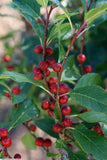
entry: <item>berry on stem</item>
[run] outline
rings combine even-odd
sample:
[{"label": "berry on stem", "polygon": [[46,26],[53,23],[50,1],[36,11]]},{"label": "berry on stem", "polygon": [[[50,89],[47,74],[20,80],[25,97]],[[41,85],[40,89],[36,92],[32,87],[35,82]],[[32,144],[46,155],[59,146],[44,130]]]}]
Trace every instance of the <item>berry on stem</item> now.
[{"label": "berry on stem", "polygon": [[68,143],[67,142],[67,146],[72,150],[73,148],[72,144]]},{"label": "berry on stem", "polygon": [[5,95],[7,98],[11,98],[10,94],[6,92]]},{"label": "berry on stem", "polygon": [[48,100],[44,100],[42,103],[42,109],[45,110],[49,109],[50,104]]},{"label": "berry on stem", "polygon": [[51,109],[48,110],[48,114],[51,118],[53,115],[53,113]]},{"label": "berry on stem", "polygon": [[62,93],[67,93],[69,90],[69,86],[65,83],[61,83],[63,84],[60,84],[59,88],[59,92]]},{"label": "berry on stem", "polygon": [[50,147],[52,145],[52,141],[49,139],[45,139],[44,142],[44,146],[46,147]]},{"label": "berry on stem", "polygon": [[4,128],[0,128],[0,137],[6,137],[8,134],[8,130]]},{"label": "berry on stem", "polygon": [[56,63],[54,59],[49,57],[49,59],[48,57],[46,61],[50,67],[53,67],[53,63],[54,65]]},{"label": "berry on stem", "polygon": [[41,61],[39,64],[40,69],[43,70],[47,70],[48,66],[48,63],[45,61]]},{"label": "berry on stem", "polygon": [[12,143],[11,140],[11,138],[10,137],[6,137],[1,140],[2,145],[6,147],[10,147]]},{"label": "berry on stem", "polygon": [[86,56],[84,54],[80,53],[77,57],[77,61],[80,63],[84,63],[86,60]]},{"label": "berry on stem", "polygon": [[84,71],[87,73],[91,73],[92,71],[92,66],[91,65],[88,65],[84,66]]},{"label": "berry on stem", "polygon": [[57,78],[55,77],[51,77],[50,76],[49,81],[50,86],[51,84],[55,84],[57,82]]},{"label": "berry on stem", "polygon": [[68,102],[68,97],[65,95],[64,95],[59,98],[59,102],[60,104],[64,104]]},{"label": "berry on stem", "polygon": [[64,106],[63,105],[62,112],[64,115],[69,115],[71,113],[71,109],[70,106]]},{"label": "berry on stem", "polygon": [[46,76],[48,77],[50,74],[50,70],[48,68],[46,71]]},{"label": "berry on stem", "polygon": [[53,127],[53,131],[59,133],[62,129],[62,124],[61,126],[58,122],[57,124],[54,124]]},{"label": "berry on stem", "polygon": [[12,71],[14,70],[14,66],[12,65],[8,65],[7,68],[7,70]]},{"label": "berry on stem", "polygon": [[50,88],[52,92],[56,94],[57,92],[57,84],[56,83],[51,85],[50,84]]},{"label": "berry on stem", "polygon": [[43,76],[42,72],[37,72],[33,75],[33,79],[37,81],[40,81],[43,77]]},{"label": "berry on stem", "polygon": [[72,120],[71,120],[67,118],[65,118],[63,122],[63,125],[66,127],[70,127],[72,124]]},{"label": "berry on stem", "polygon": [[42,73],[41,69],[39,67],[35,67],[34,66],[33,71],[34,74],[38,72]]},{"label": "berry on stem", "polygon": [[54,51],[51,47],[47,47],[46,50],[46,54],[48,55],[52,55]]},{"label": "berry on stem", "polygon": [[53,100],[50,104],[50,108],[53,110],[54,110],[55,104],[55,102]]},{"label": "berry on stem", "polygon": [[53,68],[54,71],[56,72],[60,72],[62,65],[59,63],[54,63]]},{"label": "berry on stem", "polygon": [[31,131],[35,132],[36,130],[36,126],[33,124],[32,123],[29,127]]},{"label": "berry on stem", "polygon": [[99,134],[103,135],[104,136],[103,132],[102,131],[100,126],[98,125],[94,127],[94,131],[98,133]]},{"label": "berry on stem", "polygon": [[43,47],[41,45],[37,45],[34,49],[34,52],[37,54],[41,54],[43,51]]},{"label": "berry on stem", "polygon": [[4,57],[3,55],[3,61],[5,62],[9,62],[11,58],[10,57],[9,55],[5,55]]},{"label": "berry on stem", "polygon": [[18,95],[20,92],[21,91],[19,87],[15,87],[12,89],[12,93],[16,95]]},{"label": "berry on stem", "polygon": [[37,138],[36,137],[35,144],[40,147],[44,145],[44,139],[41,137]]},{"label": "berry on stem", "polygon": [[17,153],[17,154],[14,155],[14,159],[21,159],[21,155]]}]

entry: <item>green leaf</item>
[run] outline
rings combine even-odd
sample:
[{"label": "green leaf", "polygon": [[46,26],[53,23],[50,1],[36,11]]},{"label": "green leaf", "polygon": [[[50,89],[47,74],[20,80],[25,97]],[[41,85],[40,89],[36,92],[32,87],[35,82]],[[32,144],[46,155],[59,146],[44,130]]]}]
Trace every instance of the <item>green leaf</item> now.
[{"label": "green leaf", "polygon": [[47,157],[54,157],[58,158],[62,155],[59,153],[54,154],[54,153],[47,152]]},{"label": "green leaf", "polygon": [[9,78],[17,82],[27,82],[32,84],[43,89],[43,90],[47,91],[44,87],[44,86],[42,82],[38,82],[34,80],[32,80],[34,79],[29,77],[29,76],[19,73],[15,72],[11,72],[7,71],[8,72],[4,72],[4,73],[0,75],[0,79],[8,79]]},{"label": "green leaf", "polygon": [[35,140],[35,138],[29,133],[27,133],[27,134],[23,136],[21,140],[24,146],[29,149],[34,150],[36,149]]},{"label": "green leaf", "polygon": [[24,102],[18,105],[18,107],[14,109],[13,115],[12,118],[10,125],[9,132],[13,127],[17,127],[16,126],[21,124],[22,123],[26,121],[34,118],[38,116],[39,115],[39,111],[37,107],[36,105],[35,107],[34,103],[33,105],[30,99],[29,99]]},{"label": "green leaf", "polygon": [[100,75],[99,75],[95,73],[88,73],[90,74],[83,75],[78,82],[75,87],[75,89],[87,86],[96,85],[100,85],[101,83],[101,79]]},{"label": "green leaf", "polygon": [[88,24],[92,23],[94,20],[103,14],[107,12],[107,3],[103,3],[105,4],[99,6],[99,7],[92,9],[88,12],[87,12],[85,16],[85,20],[87,23]]},{"label": "green leaf", "polygon": [[4,159],[3,158],[3,152],[0,152],[0,158]]},{"label": "green leaf", "polygon": [[65,64],[64,67],[61,78],[62,81],[67,81],[71,83],[74,83],[73,80],[76,80],[80,78],[80,75],[78,70],[75,64],[74,60],[74,56],[69,56],[67,59]]},{"label": "green leaf", "polygon": [[96,68],[96,72],[100,74],[103,79],[107,77],[107,63],[102,63],[98,64],[98,66]]},{"label": "green leaf", "polygon": [[102,130],[105,137],[107,138],[107,124],[105,124],[102,122],[100,122],[100,125]]},{"label": "green leaf", "polygon": [[47,6],[49,0],[35,0],[42,6]]},{"label": "green leaf", "polygon": [[78,117],[85,121],[89,123],[102,122],[107,123],[107,114],[105,113],[98,112],[92,111],[87,111],[87,112],[77,115]]},{"label": "green leaf", "polygon": [[107,140],[101,135],[100,135],[97,133],[93,131],[89,130],[88,129],[84,127],[84,128],[82,127],[81,129],[81,125],[79,128],[79,126],[75,128],[72,133],[73,133],[73,135],[76,141],[84,152],[88,154],[92,154],[95,159],[104,160],[106,160],[107,156]]},{"label": "green leaf", "polygon": [[40,119],[33,122],[38,126],[38,127],[51,136],[57,138],[59,137],[58,134],[53,131],[53,126],[55,123],[55,121],[51,118],[47,118],[43,119]]},{"label": "green leaf", "polygon": [[86,1],[87,0],[81,0],[81,1],[83,8],[85,14],[87,12]]},{"label": "green leaf", "polygon": [[13,0],[13,3],[20,9],[25,13],[33,17],[39,17],[40,15],[40,5],[35,1],[37,0],[28,1],[30,0],[22,0],[24,1],[20,0]]},{"label": "green leaf", "polygon": [[89,108],[91,110],[98,112],[107,112],[107,92],[103,89],[101,87],[95,86],[88,86],[86,87],[74,89],[71,93],[70,91],[70,100],[74,100],[83,106]]},{"label": "green leaf", "polygon": [[73,159],[74,160],[88,160],[86,154],[85,156],[84,152],[80,151],[76,152],[75,153]]}]

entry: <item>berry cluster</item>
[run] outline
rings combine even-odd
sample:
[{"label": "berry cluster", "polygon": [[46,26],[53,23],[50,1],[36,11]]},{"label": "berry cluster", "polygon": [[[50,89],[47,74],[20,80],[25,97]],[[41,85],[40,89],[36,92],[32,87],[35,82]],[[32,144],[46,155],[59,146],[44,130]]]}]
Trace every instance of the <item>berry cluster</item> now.
[{"label": "berry cluster", "polygon": [[44,147],[42,146],[49,147],[52,145],[52,142],[49,138],[45,139],[41,138],[43,137],[38,137],[37,139],[36,137],[35,144],[39,147]]},{"label": "berry cluster", "polygon": [[[81,53],[77,55],[77,60],[80,64],[85,62],[86,60],[86,56],[83,54]],[[88,65],[84,66],[84,71],[87,73],[91,73],[92,71],[92,66],[91,65]]]}]

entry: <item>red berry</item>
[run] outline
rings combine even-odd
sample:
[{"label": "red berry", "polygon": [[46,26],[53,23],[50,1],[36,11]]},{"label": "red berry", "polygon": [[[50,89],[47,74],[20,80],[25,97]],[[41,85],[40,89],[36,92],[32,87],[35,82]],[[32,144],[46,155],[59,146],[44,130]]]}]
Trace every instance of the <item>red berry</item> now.
[{"label": "red berry", "polygon": [[72,144],[68,143],[67,142],[67,146],[72,150],[73,148]]},{"label": "red berry", "polygon": [[49,108],[50,104],[48,100],[44,100],[42,103],[42,108],[43,110],[47,110]]},{"label": "red berry", "polygon": [[48,63],[45,61],[41,61],[39,64],[40,69],[43,70],[47,70],[48,66]]},{"label": "red berry", "polygon": [[52,67],[55,62],[56,61],[52,58],[47,58],[46,62],[47,62],[50,67]]},{"label": "red berry", "polygon": [[48,68],[46,71],[46,76],[48,77],[50,74],[50,70]]},{"label": "red berry", "polygon": [[4,57],[3,55],[3,61],[5,62],[9,62],[11,58],[10,57],[9,55],[5,55]]},{"label": "red berry", "polygon": [[99,134],[103,135],[104,136],[103,132],[102,131],[100,126],[98,125],[94,127],[94,131],[98,133]]},{"label": "red berry", "polygon": [[12,142],[11,143],[11,138],[10,137],[6,137],[1,140],[3,146],[8,147],[10,147]]},{"label": "red berry", "polygon": [[54,51],[51,47],[47,47],[46,50],[46,54],[48,55],[52,55]]},{"label": "red berry", "polygon": [[59,89],[60,93],[67,93],[69,90],[69,86],[67,84],[63,83],[61,85],[60,83]]},{"label": "red berry", "polygon": [[84,66],[84,71],[87,73],[91,73],[92,71],[92,66],[91,65],[88,65]]},{"label": "red berry", "polygon": [[19,87],[15,87],[12,89],[12,93],[16,95],[18,95],[20,92],[21,91]]},{"label": "red berry", "polygon": [[55,102],[53,100],[50,104],[50,108],[53,110],[54,110],[55,104]]},{"label": "red berry", "polygon": [[53,84],[49,86],[51,87],[50,88],[52,92],[56,94],[57,92],[57,84]]},{"label": "red berry", "polygon": [[41,54],[43,51],[43,49],[41,45],[37,45],[34,49],[34,52],[37,54]]},{"label": "red berry", "polygon": [[41,72],[37,72],[33,75],[33,79],[37,81],[40,81],[42,79],[43,75]]},{"label": "red berry", "polygon": [[5,95],[7,98],[11,98],[10,94],[6,92]]},{"label": "red berry", "polygon": [[53,127],[54,132],[58,132],[57,133],[61,131],[62,129],[62,125],[61,125],[57,123],[58,124],[54,124]]},{"label": "red berry", "polygon": [[33,71],[34,74],[38,72],[42,73],[41,69],[39,67],[35,67],[34,66]]},{"label": "red berry", "polygon": [[56,72],[60,72],[62,65],[59,63],[55,63],[53,66],[53,70]]},{"label": "red berry", "polygon": [[14,155],[14,159],[21,159],[21,155],[17,153],[17,154]]},{"label": "red berry", "polygon": [[45,139],[44,142],[44,146],[46,147],[50,147],[52,145],[52,141],[49,139]]},{"label": "red berry", "polygon": [[50,85],[56,83],[57,82],[57,78],[55,77],[50,77],[49,79],[49,83]]},{"label": "red berry", "polygon": [[6,137],[8,134],[8,130],[4,128],[0,128],[0,137]]},{"label": "red berry", "polygon": [[67,103],[68,99],[68,98],[65,94],[63,97],[62,95],[59,99],[59,103],[63,104]]},{"label": "red berry", "polygon": [[31,124],[29,128],[30,128],[31,131],[35,132],[36,130],[36,126],[33,124]]},{"label": "red berry", "polygon": [[40,137],[38,138],[36,138],[35,143],[36,145],[40,147],[44,145],[44,139]]},{"label": "red berry", "polygon": [[71,120],[67,118],[65,118],[63,122],[63,125],[66,127],[70,127],[72,124],[72,120]]},{"label": "red berry", "polygon": [[80,63],[84,63],[86,60],[86,56],[84,54],[80,53],[77,57],[77,61]]},{"label": "red berry", "polygon": [[14,104],[16,105],[13,107],[17,108],[18,104]]},{"label": "red berry", "polygon": [[71,112],[71,108],[68,106],[64,106],[62,109],[62,113],[65,115],[69,115]]},{"label": "red berry", "polygon": [[52,113],[51,109],[48,110],[48,114],[51,118],[53,115],[53,111]]},{"label": "red berry", "polygon": [[13,65],[9,65],[8,67],[7,65],[7,70],[12,71],[14,70],[14,66]]}]

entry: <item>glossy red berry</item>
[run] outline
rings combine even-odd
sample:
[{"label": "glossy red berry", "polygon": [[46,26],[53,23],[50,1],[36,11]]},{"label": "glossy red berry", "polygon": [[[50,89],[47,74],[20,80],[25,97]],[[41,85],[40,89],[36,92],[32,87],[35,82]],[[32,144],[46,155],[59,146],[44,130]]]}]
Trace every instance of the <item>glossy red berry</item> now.
[{"label": "glossy red berry", "polygon": [[8,130],[4,128],[0,128],[0,137],[6,137],[8,134]]},{"label": "glossy red berry", "polygon": [[21,155],[17,153],[17,154],[14,155],[14,159],[21,159]]},{"label": "glossy red berry", "polygon": [[48,110],[48,114],[51,118],[53,115],[53,111],[52,113],[51,109]]},{"label": "glossy red berry", "polygon": [[11,58],[10,57],[9,55],[5,55],[4,57],[3,55],[3,61],[5,62],[9,62]]},{"label": "glossy red berry", "polygon": [[80,63],[84,63],[86,60],[86,56],[84,54],[80,53],[77,57],[77,61]]},{"label": "glossy red berry", "polygon": [[64,106],[63,105],[62,112],[64,115],[69,115],[71,113],[71,109],[70,106]]},{"label": "glossy red berry", "polygon": [[7,70],[12,71],[14,70],[14,66],[12,65],[8,65],[7,68]]},{"label": "glossy red berry", "polygon": [[41,54],[43,51],[43,47],[41,45],[37,45],[34,49],[34,52],[37,54]]},{"label": "glossy red berry", "polygon": [[67,142],[67,146],[72,150],[73,148],[72,144],[68,143]]},{"label": "glossy red berry", "polygon": [[50,104],[48,100],[44,100],[42,103],[42,109],[45,110],[49,109]]},{"label": "glossy red berry", "polygon": [[59,88],[59,92],[62,93],[67,93],[69,90],[69,86],[67,84],[63,83],[61,84],[60,84]]},{"label": "glossy red berry", "polygon": [[3,146],[8,147],[10,147],[12,143],[11,140],[11,138],[10,137],[6,137],[1,140]]},{"label": "glossy red berry", "polygon": [[94,127],[94,131],[98,133],[99,134],[103,135],[104,136],[103,132],[102,131],[100,126],[98,125]]},{"label": "glossy red berry", "polygon": [[34,66],[33,71],[34,74],[38,72],[42,73],[41,69],[39,67],[35,67]]},{"label": "glossy red berry", "polygon": [[54,132],[55,132],[59,133],[62,129],[62,125],[61,125],[57,123],[58,124],[54,124],[53,127]]},{"label": "glossy red berry", "polygon": [[49,57],[49,59],[48,57],[46,61],[50,67],[54,66],[52,65],[56,63],[54,59]]},{"label": "glossy red berry", "polygon": [[88,65],[84,66],[84,71],[87,73],[91,73],[92,71],[92,66],[91,65]]},{"label": "glossy red berry", "polygon": [[56,72],[60,72],[62,65],[59,63],[55,63],[53,66],[53,70]]},{"label": "glossy red berry", "polygon": [[72,120],[71,120],[67,118],[65,118],[63,122],[63,125],[66,127],[70,127],[72,124]]},{"label": "glossy red berry", "polygon": [[57,84],[53,84],[49,86],[51,87],[50,88],[52,92],[56,94],[57,92]]},{"label": "glossy red berry", "polygon": [[11,98],[10,94],[6,92],[5,95],[7,98]]},{"label": "glossy red berry", "polygon": [[49,83],[50,85],[56,83],[57,82],[57,78],[55,77],[50,77],[49,79]]},{"label": "glossy red berry", "polygon": [[35,144],[40,147],[44,145],[44,139],[41,137],[37,138],[36,137]]},{"label": "glossy red berry", "polygon": [[52,55],[54,51],[51,47],[47,47],[46,50],[46,54],[48,55]]},{"label": "glossy red berry", "polygon": [[65,95],[61,96],[59,99],[59,103],[64,104],[68,102],[68,97]]},{"label": "glossy red berry", "polygon": [[40,81],[43,77],[43,73],[39,72],[37,72],[33,75],[33,79],[37,81]]},{"label": "glossy red berry", "polygon": [[53,110],[54,110],[55,104],[55,102],[53,100],[50,104],[50,108]]},{"label": "glossy red berry", "polygon": [[45,139],[44,142],[44,146],[46,147],[50,147],[52,145],[52,141],[49,139]]},{"label": "glossy red berry", "polygon": [[47,77],[50,76],[50,70],[48,68],[46,71],[46,75]]},{"label": "glossy red berry", "polygon": [[31,131],[35,132],[36,130],[36,126],[33,124],[32,123],[29,127]]},{"label": "glossy red berry", "polygon": [[40,69],[43,70],[47,70],[48,66],[48,63],[45,61],[41,61],[39,64]]},{"label": "glossy red berry", "polygon": [[12,89],[12,93],[16,95],[18,95],[20,92],[21,91],[19,87],[15,87]]}]

